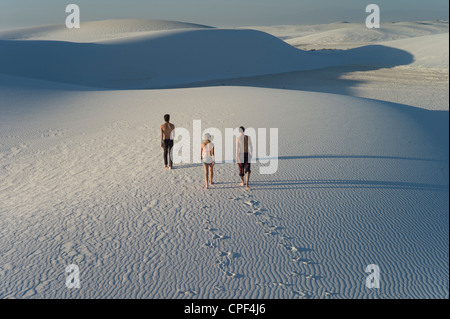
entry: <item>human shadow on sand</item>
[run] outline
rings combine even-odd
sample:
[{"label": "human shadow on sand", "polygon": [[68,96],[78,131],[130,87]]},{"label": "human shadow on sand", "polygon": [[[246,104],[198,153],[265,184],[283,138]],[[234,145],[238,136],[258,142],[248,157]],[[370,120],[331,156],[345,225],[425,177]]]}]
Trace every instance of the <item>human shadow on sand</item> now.
[{"label": "human shadow on sand", "polygon": [[[278,157],[278,160],[284,160],[307,159],[377,159],[398,160],[416,161],[437,162],[445,162],[444,160],[429,158],[404,157],[400,156],[387,156],[365,155],[343,155],[324,154],[320,155],[316,155],[294,156],[282,156]],[[271,159],[273,158],[262,158],[263,160]]]},{"label": "human shadow on sand", "polygon": [[[449,192],[449,184],[445,185],[428,183],[403,182],[395,181],[356,180],[338,180],[334,179],[326,180],[310,180],[296,179],[293,180],[252,181],[252,185],[258,189],[277,189],[302,188],[371,188],[394,189],[407,189]],[[282,161],[290,160],[321,159],[371,159],[394,160],[418,161],[444,163],[448,166],[448,159],[444,160],[429,158],[422,158],[395,156],[356,155],[325,155],[285,156],[277,158]]]},{"label": "human shadow on sand", "polygon": [[449,186],[445,185],[421,183],[387,181],[361,180],[338,180],[334,179],[326,180],[306,180],[298,179],[296,180],[285,180],[263,181],[254,181],[252,184],[255,188],[268,190],[271,189],[276,190],[298,188],[334,188],[332,189],[341,188],[368,188],[391,189],[418,190],[449,192]]}]

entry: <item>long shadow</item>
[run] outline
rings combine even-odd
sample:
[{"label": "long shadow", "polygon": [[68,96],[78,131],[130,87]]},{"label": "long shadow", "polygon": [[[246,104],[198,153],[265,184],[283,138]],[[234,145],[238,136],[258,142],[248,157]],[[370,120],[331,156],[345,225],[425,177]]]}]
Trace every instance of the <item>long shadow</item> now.
[{"label": "long shadow", "polygon": [[[277,158],[280,160],[307,159],[376,159],[399,160],[416,161],[437,162],[445,162],[444,160],[428,158],[403,157],[399,156],[386,156],[364,155],[308,155],[304,156],[281,156]],[[270,160],[275,158],[261,158],[260,160]]]},{"label": "long shadow", "polygon": [[[449,185],[407,182],[383,181],[353,180],[274,180],[272,181],[251,181],[251,187],[255,189],[276,190],[306,188],[360,188],[399,189],[418,190],[449,192]],[[355,155],[318,155],[296,156],[282,156],[277,158],[280,160],[294,160],[317,159],[378,159],[395,160],[418,161],[448,163],[448,161],[428,158],[421,158],[394,156]],[[237,181],[215,182],[214,189],[225,189],[242,188]],[[199,168],[203,164],[182,164],[176,169]],[[257,160],[272,160],[275,158],[259,158]],[[216,165],[231,164],[229,163],[217,163]],[[216,174],[216,179],[219,177]]]},{"label": "long shadow", "polygon": [[[75,43],[60,41],[26,40],[0,40],[0,61],[8,61],[0,64],[0,73],[10,75],[80,85],[69,89],[78,90],[86,90],[83,85],[103,91],[108,88],[117,90],[179,88],[216,85],[224,80],[230,81],[235,77],[234,73],[228,71],[235,63],[252,64],[256,56],[249,54],[242,56],[242,51],[230,49],[229,54],[224,56],[222,60],[214,60],[215,71],[200,77],[192,73],[192,68],[200,70],[208,66],[211,61],[197,57],[208,57],[208,47],[212,54],[218,54],[206,32],[202,40],[196,39],[196,30],[153,39],[149,44],[145,41],[113,44],[91,43]],[[378,45],[370,45],[349,50],[317,51],[305,51],[289,46],[282,40],[255,30],[253,37],[257,39],[263,37],[262,41],[276,51],[271,53],[259,52],[255,47],[255,54],[275,64],[286,59],[292,62],[292,67],[271,68],[267,65],[258,65],[238,77],[242,79],[273,74],[278,70],[288,70],[289,73],[282,73],[283,78],[289,79],[288,74],[295,75],[296,81],[316,82],[318,87],[328,87],[324,81],[335,80],[343,84],[337,93],[349,93],[348,89],[357,83],[343,83],[340,75],[349,71],[364,71],[410,64],[414,60],[412,54],[399,49]],[[149,54],[163,58],[169,54],[181,60],[177,62],[181,67],[171,79],[170,73],[158,79],[155,74],[155,67],[164,67],[167,63],[167,69],[173,68],[173,60],[164,59],[156,61],[149,60]],[[333,71],[320,78],[315,79],[307,73],[329,68]],[[180,46],[176,51],[172,50],[174,44],[186,42],[192,38],[197,40],[197,46]],[[241,33],[231,30],[217,30],[215,35],[230,37]],[[252,82],[249,86],[271,87],[280,81],[270,81],[265,84]],[[189,83],[181,79],[195,79]],[[297,75],[296,72],[306,72]]]},{"label": "long shadow", "polygon": [[449,155],[449,111],[427,110],[420,108],[399,104],[395,104],[396,110],[403,112],[407,116],[412,119],[427,132],[436,140],[440,147],[448,163]]},{"label": "long shadow", "polygon": [[[262,158],[257,158],[256,161],[273,160],[277,159],[280,160],[295,160],[318,159],[375,159],[398,160],[414,161],[437,162],[447,162],[446,160],[427,158],[404,157],[400,156],[387,156],[365,155],[347,155],[321,154],[316,155],[292,156],[280,156],[277,158],[268,157]],[[174,166],[175,169],[180,169],[199,168],[203,166],[201,163],[193,163],[189,164],[179,164]],[[227,163],[216,163],[216,165],[234,164],[231,162]]]},{"label": "long shadow", "polygon": [[414,60],[413,55],[406,51],[381,45],[369,45],[347,50],[333,50],[305,51],[312,56],[321,58],[330,62],[322,66],[311,69],[299,70],[294,69],[290,72],[286,72],[274,74],[267,74],[212,80],[187,84],[183,87],[228,86],[244,86],[268,88],[310,91],[348,95],[352,95],[351,88],[363,83],[363,80],[357,80],[343,79],[342,75],[355,72],[364,71],[371,71],[386,68],[393,68],[398,66],[411,64]]},{"label": "long shadow", "polygon": [[[253,87],[277,89],[297,90],[347,95],[351,95],[351,88],[366,82],[362,80],[348,79],[342,79],[343,74],[361,71],[370,71],[378,69],[370,66],[354,65],[342,65],[340,66],[332,66],[316,69],[286,72],[273,74],[268,74],[211,80],[208,81],[186,84],[185,87],[203,87],[226,86],[234,86]],[[179,86],[165,87],[168,88],[182,88]]]},{"label": "long shadow", "polygon": [[[251,188],[254,190],[280,190],[306,188],[327,188],[336,189],[340,188],[365,189],[381,189],[404,190],[415,190],[430,191],[449,192],[449,185],[434,184],[428,183],[401,182],[389,181],[356,180],[355,180],[299,180],[283,180],[263,181],[251,180]],[[223,181],[215,182],[212,189],[242,189],[243,187],[239,185],[239,181],[237,177],[235,181]]]},{"label": "long shadow", "polygon": [[445,185],[421,183],[401,182],[383,181],[353,180],[279,180],[275,181],[255,181],[251,183],[258,189],[263,189],[267,190],[271,189],[275,190],[295,188],[353,188],[357,189],[364,188],[397,189],[418,190],[449,192],[449,186]]},{"label": "long shadow", "polygon": [[203,166],[203,164],[199,163],[195,163],[191,164],[174,164],[173,168],[174,170],[183,169],[195,168],[199,168]]}]

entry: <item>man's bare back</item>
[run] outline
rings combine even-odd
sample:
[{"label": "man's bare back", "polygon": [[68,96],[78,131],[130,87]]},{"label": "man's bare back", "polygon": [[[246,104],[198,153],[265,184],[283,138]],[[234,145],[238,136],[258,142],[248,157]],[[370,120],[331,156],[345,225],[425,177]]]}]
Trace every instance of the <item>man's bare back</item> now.
[{"label": "man's bare back", "polygon": [[168,122],[167,122],[161,125],[161,141],[166,140],[172,139],[172,133],[175,128],[176,127],[172,124]]}]

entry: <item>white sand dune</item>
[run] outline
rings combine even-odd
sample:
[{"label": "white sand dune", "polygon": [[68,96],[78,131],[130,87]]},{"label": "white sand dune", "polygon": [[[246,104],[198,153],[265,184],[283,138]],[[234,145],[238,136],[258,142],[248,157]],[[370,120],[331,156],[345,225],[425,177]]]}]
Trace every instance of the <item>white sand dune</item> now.
[{"label": "white sand dune", "polygon": [[448,21],[426,21],[420,22],[383,23],[381,29],[368,29],[364,24],[339,22],[331,24],[307,26],[283,26],[249,27],[252,29],[263,31],[273,35],[283,40],[293,46],[306,49],[347,49],[377,44],[404,50],[414,55],[415,61],[410,66],[421,66],[429,68],[444,68],[448,69],[449,26]]},{"label": "white sand dune", "polygon": [[[312,73],[361,64],[372,70],[416,63],[431,71],[441,57],[434,58],[429,51],[417,51],[423,41],[433,43],[432,38],[397,40],[391,48],[385,43],[342,51],[302,52],[261,31],[200,29],[134,33],[130,37],[89,43],[13,40],[0,40],[0,279],[0,298],[228,298],[449,298],[449,137],[448,111],[433,111],[395,103],[355,97],[352,89],[336,94],[269,88],[270,76],[255,77],[247,87],[225,86],[157,90],[125,90],[132,85],[174,85],[227,76],[302,69]],[[173,123],[192,132],[192,120],[202,119],[202,128],[246,127],[279,129],[279,170],[273,175],[259,175],[260,163],[253,165],[251,192],[239,187],[235,164],[216,164],[214,186],[206,192],[203,187],[203,168],[197,164],[181,164],[172,171],[163,169],[159,132],[163,113],[171,113]],[[66,289],[65,267],[73,263],[80,267],[81,289]],[[365,267],[376,263],[381,269],[381,289],[367,289]],[[159,71],[153,80],[147,77],[151,69]],[[149,50],[156,42],[161,51],[153,53]],[[415,94],[405,88],[398,95]],[[185,60],[175,47],[189,55]],[[57,54],[70,54],[58,61]],[[98,88],[116,86],[119,90]]]},{"label": "white sand dune", "polygon": [[8,62],[0,64],[0,72],[6,74],[88,86],[111,88],[157,88],[183,85],[210,80],[244,77],[304,70],[318,69],[331,66],[355,64],[378,67],[390,67],[412,63],[412,56],[408,52],[379,45],[362,47],[340,52],[308,52],[296,49],[280,40],[263,32],[252,30],[201,29],[190,30],[178,30],[153,32],[121,39],[107,40],[94,43],[78,43],[55,41],[28,41],[6,40],[0,41],[0,59]]},{"label": "white sand dune", "polygon": [[[329,94],[294,91],[228,87],[147,91],[91,91],[32,88],[28,82],[25,91],[18,87],[0,86],[2,104],[0,120],[1,151],[0,268],[2,276],[0,295],[7,298],[91,297],[210,298],[410,298],[448,297],[448,148],[442,140],[445,122],[440,127],[438,113],[387,103]],[[192,119],[202,119],[203,128],[214,126],[222,129],[243,124],[256,127],[279,127],[280,155],[279,171],[274,175],[260,175],[255,164],[252,192],[244,192],[237,184],[236,167],[231,164],[216,165],[216,184],[208,193],[202,188],[202,166],[189,164],[176,167],[172,172],[163,170],[158,135],[161,114],[170,112],[177,126],[192,129]],[[64,266],[74,262],[81,268],[82,288],[76,292],[64,288]],[[376,291],[365,289],[365,267],[373,262],[382,268],[382,288]]]},{"label": "white sand dune", "polygon": [[213,27],[203,25],[173,21],[155,20],[137,20],[126,19],[122,20],[110,20],[82,22],[80,29],[67,29],[66,24],[51,25],[0,31],[0,40],[35,40],[58,41],[81,42],[95,42],[110,39],[122,38],[144,33],[156,31],[161,31],[179,29],[208,28]]},{"label": "white sand dune", "polygon": [[403,39],[380,43],[379,44],[406,51],[412,54],[414,58],[414,62],[408,65],[408,67],[416,67],[430,69],[438,69],[448,73],[449,65],[449,33],[441,33],[443,34],[430,35],[414,38]]},{"label": "white sand dune", "polygon": [[[350,95],[411,105],[432,110],[449,110],[449,45],[448,22],[433,22],[409,22],[389,24],[383,23],[381,29],[367,29],[363,24],[347,23],[337,23],[325,25],[301,26],[283,26],[253,27],[255,29],[270,33],[291,44],[297,45],[291,40],[298,37],[303,39],[298,47],[306,50],[335,49],[345,49],[342,53],[332,50],[318,51],[319,54],[338,56],[343,55],[348,57],[346,63],[318,70],[294,72],[261,77],[233,79],[226,81],[214,81],[208,84],[244,85],[277,88],[306,90]],[[401,52],[409,52],[411,61],[400,63],[396,66],[386,64],[382,68],[377,60],[381,57],[393,57],[393,53],[402,60]],[[371,51],[377,45],[382,46],[384,52]],[[361,48],[357,55],[349,54],[351,49]],[[334,33],[334,37],[322,39],[324,34]],[[362,56],[366,61],[361,61]]]},{"label": "white sand dune", "polygon": [[329,59],[321,59],[307,52],[302,52],[263,32],[248,30],[199,29],[192,30],[182,30],[153,32],[124,39],[108,40],[95,43],[80,43],[45,41],[0,41],[0,60],[9,62],[0,64],[0,72],[6,74],[99,87],[128,88],[145,88],[184,84],[192,82],[223,78],[285,72],[294,69],[308,69],[329,64]]},{"label": "white sand dune", "polygon": [[448,21],[422,21],[420,22],[400,22],[394,23],[382,22],[380,29],[368,29],[364,23],[358,23],[338,22],[330,24],[308,25],[257,26],[248,28],[266,32],[282,39],[293,46],[305,49],[347,49],[371,43],[376,43],[408,38],[445,33],[449,33],[449,26]]},{"label": "white sand dune", "polygon": [[206,82],[200,85],[223,85],[256,86],[260,87],[314,91],[363,97],[410,105],[431,110],[449,110],[449,41],[448,33],[389,41],[343,51],[317,51],[315,56],[322,57],[331,56],[342,61],[341,65],[318,69],[277,74]]},{"label": "white sand dune", "polygon": [[[365,67],[388,68],[405,65],[414,66],[425,63],[427,68],[448,66],[448,33],[377,43],[366,42],[367,45],[339,52],[307,52],[296,49],[265,33],[251,30],[202,29],[197,25],[173,22],[151,21],[119,20],[116,25],[113,21],[85,23],[81,29],[74,31],[65,29],[61,26],[39,27],[0,34],[0,60],[9,62],[0,64],[0,73],[89,86],[115,88],[149,88],[175,86],[220,79],[228,79],[349,65],[361,65]],[[358,33],[359,25],[350,24],[353,31]],[[82,40],[90,43],[73,43],[72,38]],[[20,40],[31,37],[34,41]],[[59,38],[65,41],[48,41]],[[170,28],[178,30],[157,31]],[[338,32],[344,30],[338,28],[332,32]],[[442,28],[434,27],[443,33]],[[385,35],[384,39],[394,37]],[[148,33],[142,30],[153,30]]]}]

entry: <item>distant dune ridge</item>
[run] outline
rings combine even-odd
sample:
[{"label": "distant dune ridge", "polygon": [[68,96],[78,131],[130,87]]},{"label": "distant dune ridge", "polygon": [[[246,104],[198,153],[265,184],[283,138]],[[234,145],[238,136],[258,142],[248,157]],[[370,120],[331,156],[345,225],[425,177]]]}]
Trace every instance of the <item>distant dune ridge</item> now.
[{"label": "distant dune ridge", "polygon": [[364,23],[360,23],[338,22],[329,24],[307,25],[253,26],[248,28],[255,29],[269,33],[282,39],[295,47],[311,49],[315,48],[318,49],[325,48],[346,49],[370,43],[376,43],[415,37],[445,33],[449,33],[449,25],[448,21],[420,21],[416,22],[399,22],[395,23],[389,22],[381,22],[381,29],[368,29]]},{"label": "distant dune ridge", "polygon": [[[176,86],[211,80],[244,77],[293,71],[317,69],[332,66],[355,64],[389,67],[412,64],[413,58],[409,52],[402,49],[404,46],[414,52],[421,52],[422,61],[442,66],[443,61],[448,55],[448,40],[444,34],[427,36],[420,40],[402,40],[393,44],[396,48],[389,46],[389,42],[382,42],[383,46],[367,46],[341,52],[307,52],[296,49],[277,38],[264,32],[247,29],[219,29],[193,24],[177,22],[134,20],[110,20],[97,22],[85,22],[79,30],[69,30],[60,25],[30,28],[0,33],[0,60],[6,62],[0,64],[0,72],[6,74],[90,86],[108,88],[152,88]],[[430,60],[429,51],[436,56],[434,62]],[[337,28],[334,32],[348,29]],[[384,32],[375,30],[375,35]],[[440,53],[447,49],[447,55]],[[378,39],[391,38],[387,36]],[[369,40],[369,45],[375,44]]]},{"label": "distant dune ridge", "polygon": [[[251,29],[221,29],[175,22],[124,20],[84,23],[77,32],[54,26],[0,32],[0,298],[260,298],[306,299],[449,298],[449,163],[448,80],[448,32],[443,32],[442,22],[393,24],[388,30],[375,31],[373,39],[358,37],[359,24],[339,23],[326,26],[293,26],[279,28],[277,36]],[[202,130],[212,126],[221,130],[242,125],[248,128],[279,128],[279,170],[273,175],[259,175],[260,162],[252,165],[251,192],[240,187],[235,164],[216,164],[215,183],[208,191],[204,190],[202,165],[190,163],[176,165],[174,171],[164,170],[159,128],[165,113],[171,114],[172,122],[192,133],[193,120],[202,120]],[[355,43],[320,43],[325,50],[302,51],[281,40],[287,29],[293,39],[308,36],[311,42],[305,49],[313,49],[314,33],[325,42],[323,33]],[[66,289],[64,271],[70,263],[80,268],[81,289]],[[365,268],[371,263],[380,266],[380,289],[367,289]],[[422,97],[423,107],[411,104]],[[229,86],[233,79],[243,83]]]},{"label": "distant dune ridge", "polygon": [[0,39],[11,40],[46,40],[59,41],[82,42],[94,42],[112,38],[127,37],[137,33],[181,29],[204,28],[211,28],[213,27],[203,25],[173,21],[155,20],[110,20],[81,22],[81,29],[69,29],[63,24],[24,28],[4,31],[0,32]]},{"label": "distant dune ridge", "polygon": [[[211,80],[244,77],[293,71],[317,69],[331,66],[355,64],[372,65],[380,67],[426,63],[428,67],[448,67],[448,34],[437,34],[444,31],[444,23],[404,23],[388,25],[379,30],[369,31],[356,24],[340,23],[307,27],[262,27],[258,29],[269,32],[292,44],[292,34],[296,32],[306,32],[303,40],[310,44],[327,43],[333,48],[336,42],[352,42],[354,47],[361,46],[364,39],[367,49],[329,54],[322,52],[313,53],[301,51],[266,33],[245,29],[217,29],[207,26],[188,23],[153,20],[107,20],[92,22],[83,22],[81,29],[68,29],[63,25],[55,25],[0,32],[0,60],[5,62],[0,64],[0,72],[6,74],[89,86],[109,88],[149,88],[175,86]],[[383,41],[399,38],[396,42],[380,42],[385,48],[367,46]],[[410,53],[419,53],[417,59],[407,57]]]},{"label": "distant dune ridge", "polygon": [[0,64],[0,72],[7,74],[91,86],[118,88],[144,88],[161,87],[215,79],[285,72],[295,69],[308,69],[329,64],[326,60],[298,50],[278,39],[260,31],[248,30],[197,29],[185,29],[146,33],[126,38],[100,41],[95,43],[78,43],[54,41],[0,41],[0,59],[9,63]]},{"label": "distant dune ridge", "polygon": [[401,39],[380,43],[383,45],[409,52],[414,56],[414,62],[409,66],[437,69],[439,69],[443,72],[448,71],[449,67],[449,33],[441,33],[443,34],[438,34],[422,36],[415,38]]}]

